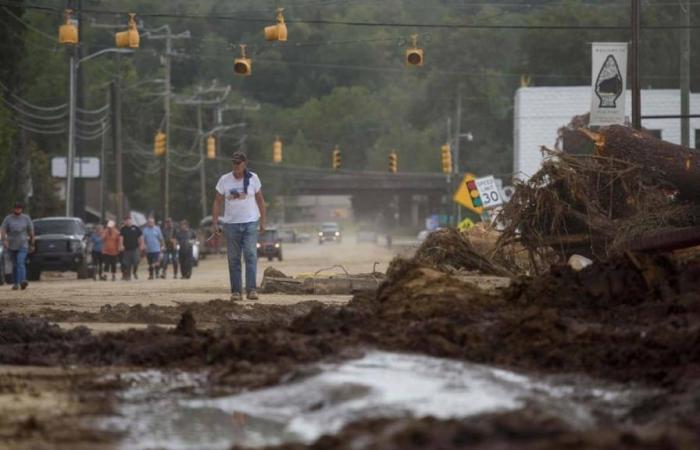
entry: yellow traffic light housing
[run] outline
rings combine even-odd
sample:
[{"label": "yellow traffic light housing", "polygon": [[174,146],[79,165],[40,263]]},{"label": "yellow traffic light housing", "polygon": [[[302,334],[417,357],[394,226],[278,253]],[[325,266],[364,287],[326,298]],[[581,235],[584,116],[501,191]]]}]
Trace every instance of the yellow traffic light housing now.
[{"label": "yellow traffic light housing", "polygon": [[339,145],[336,145],[333,151],[332,162],[332,167],[335,171],[336,170],[340,169],[342,160],[341,159],[341,152],[338,146]]},{"label": "yellow traffic light housing", "polygon": [[210,159],[215,159],[216,157],[216,138],[212,135],[211,135],[207,137],[207,158]]},{"label": "yellow traffic light housing", "polygon": [[246,45],[244,44],[240,44],[241,52],[241,57],[234,59],[234,73],[238,75],[245,76],[250,76],[252,73],[252,63],[251,59],[246,57],[245,49]]},{"label": "yellow traffic light housing", "polygon": [[442,169],[443,173],[448,174],[452,173],[452,159],[451,150],[449,144],[446,144],[441,147],[441,151]]},{"label": "yellow traffic light housing", "polygon": [[274,141],[273,146],[273,163],[278,164],[282,162],[282,143],[278,136]]},{"label": "yellow traffic light housing", "polygon": [[389,155],[389,172],[394,174],[397,173],[398,165],[398,158],[396,150],[392,150]]},{"label": "yellow traffic light housing", "polygon": [[405,59],[407,65],[415,66],[420,67],[424,65],[424,50],[418,47],[418,35],[414,34],[412,37],[412,47],[406,50]]},{"label": "yellow traffic light housing", "polygon": [[155,136],[154,141],[154,152],[155,156],[161,156],[165,155],[166,151],[166,138],[167,140],[166,134],[159,129]]},{"label": "yellow traffic light housing", "polygon": [[283,8],[278,8],[277,10],[276,25],[268,26],[264,28],[264,36],[266,40],[271,41],[287,41],[287,27],[284,20],[283,12]]},{"label": "yellow traffic light housing", "polygon": [[79,40],[78,28],[72,20],[71,17],[72,10],[67,8],[64,12],[65,23],[59,27],[59,44],[78,44]]},{"label": "yellow traffic light housing", "polygon": [[139,48],[140,42],[140,36],[137,27],[135,19],[135,13],[129,13],[128,31],[117,32],[115,35],[116,47],[119,48],[129,48],[134,49]]}]

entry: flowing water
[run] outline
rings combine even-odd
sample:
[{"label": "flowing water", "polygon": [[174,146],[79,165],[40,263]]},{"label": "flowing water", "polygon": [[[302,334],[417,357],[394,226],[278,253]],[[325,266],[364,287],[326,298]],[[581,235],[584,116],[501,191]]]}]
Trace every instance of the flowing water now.
[{"label": "flowing water", "polygon": [[487,366],[415,355],[380,352],[371,352],[359,359],[336,364],[321,364],[317,373],[298,381],[236,395],[216,396],[205,390],[205,375],[151,371],[126,374],[131,387],[121,393],[118,415],[100,421],[100,428],[123,432],[125,437],[121,447],[131,449],[151,449],[155,448],[215,450],[228,448],[234,444],[252,447],[278,444],[291,441],[310,442],[324,434],[331,434],[357,419],[388,417],[433,417],[441,419],[460,418],[484,413],[514,410],[531,403],[545,408],[579,428],[594,426],[597,420],[596,411],[622,415],[645,393],[607,384],[597,384],[585,379],[545,378],[528,376]]}]

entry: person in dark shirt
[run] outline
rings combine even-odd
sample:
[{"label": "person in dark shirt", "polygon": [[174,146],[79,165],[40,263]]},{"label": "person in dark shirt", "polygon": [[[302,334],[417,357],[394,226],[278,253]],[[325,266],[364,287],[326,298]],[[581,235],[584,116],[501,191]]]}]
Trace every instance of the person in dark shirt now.
[{"label": "person in dark shirt", "polygon": [[191,277],[192,269],[192,243],[191,241],[195,239],[195,234],[189,227],[188,220],[182,220],[180,223],[179,230],[174,234],[179,247],[178,255],[181,273],[181,278],[188,279]]},{"label": "person in dark shirt", "polygon": [[140,259],[140,254],[144,247],[142,232],[139,227],[133,224],[131,217],[125,217],[123,226],[120,231],[120,246],[123,251],[124,276],[127,281],[131,279],[131,274],[133,273],[134,278],[138,280],[138,266]]},{"label": "person in dark shirt", "polygon": [[177,278],[178,268],[177,243],[175,236],[178,230],[174,225],[171,218],[166,218],[162,229],[163,237],[165,244],[165,249],[162,260],[162,273],[161,278],[165,279],[167,270],[169,263],[172,263],[173,267],[173,278]]}]

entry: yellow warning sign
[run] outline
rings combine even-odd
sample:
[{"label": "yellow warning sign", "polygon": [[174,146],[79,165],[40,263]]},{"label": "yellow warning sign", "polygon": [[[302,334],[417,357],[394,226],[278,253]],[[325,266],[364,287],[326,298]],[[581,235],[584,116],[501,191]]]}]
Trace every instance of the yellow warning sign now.
[{"label": "yellow warning sign", "polygon": [[468,218],[466,218],[460,222],[457,226],[458,230],[463,231],[469,230],[475,226],[474,222]]},{"label": "yellow warning sign", "polygon": [[476,183],[474,175],[470,173],[467,173],[454,194],[453,199],[454,201],[479,214],[483,213],[482,201]]}]

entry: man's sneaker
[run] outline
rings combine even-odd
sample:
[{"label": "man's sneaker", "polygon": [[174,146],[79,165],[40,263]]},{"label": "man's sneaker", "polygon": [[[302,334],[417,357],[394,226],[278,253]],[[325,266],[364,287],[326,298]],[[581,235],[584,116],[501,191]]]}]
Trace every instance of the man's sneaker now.
[{"label": "man's sneaker", "polygon": [[12,290],[19,290],[19,285],[15,285],[17,284],[13,285]]},{"label": "man's sneaker", "polygon": [[233,293],[231,293],[230,300],[235,302],[236,301],[241,301],[242,299],[241,293],[237,292]]},{"label": "man's sneaker", "polygon": [[247,297],[248,300],[258,300],[259,298],[257,293],[256,290],[252,290],[248,292]]},{"label": "man's sneaker", "polygon": [[28,287],[28,283],[25,279],[25,281],[22,281],[20,284],[21,289],[24,290]]}]

